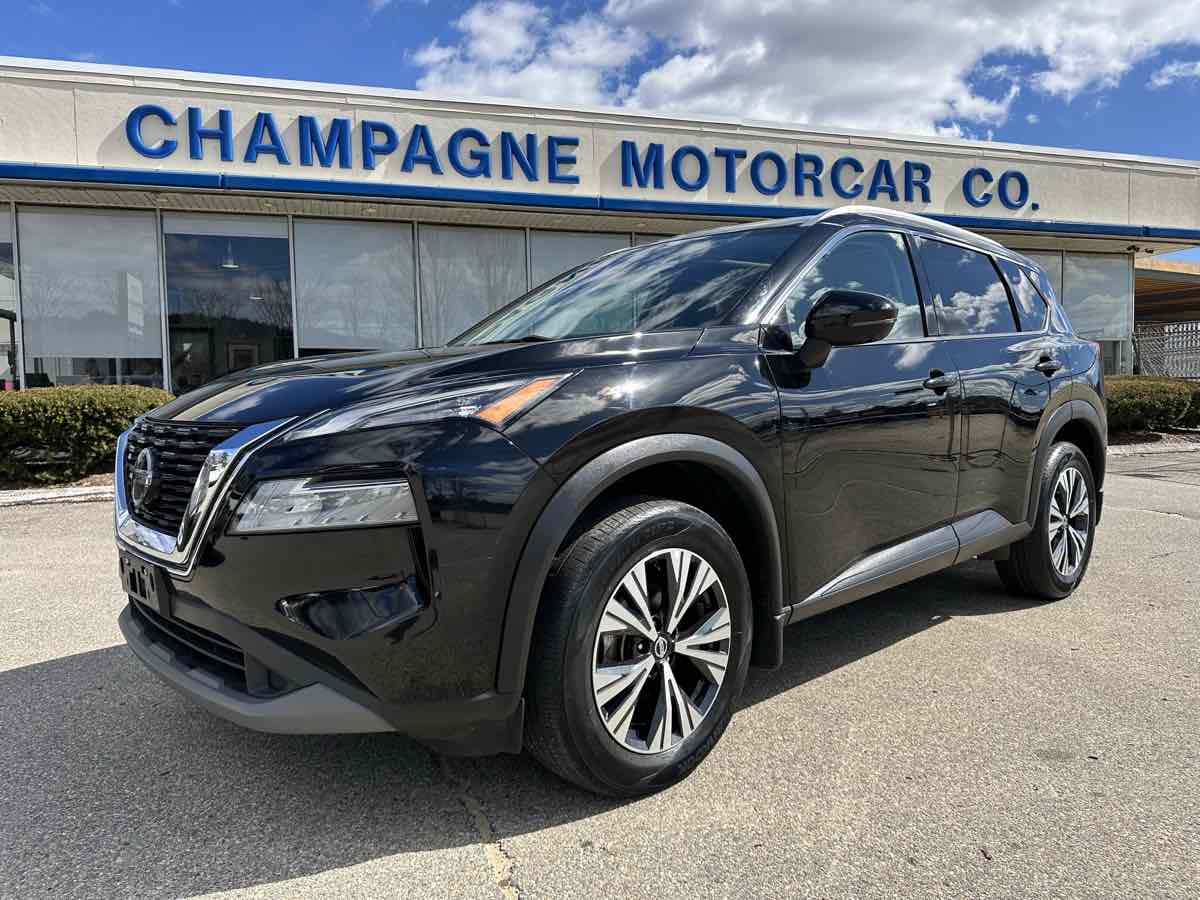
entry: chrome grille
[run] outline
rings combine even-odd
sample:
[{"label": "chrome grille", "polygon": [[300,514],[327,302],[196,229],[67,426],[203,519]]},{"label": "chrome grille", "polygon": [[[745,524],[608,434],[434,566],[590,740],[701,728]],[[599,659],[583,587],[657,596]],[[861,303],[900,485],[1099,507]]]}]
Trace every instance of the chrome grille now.
[{"label": "chrome grille", "polygon": [[130,490],[130,474],[138,455],[146,447],[153,448],[157,454],[159,470],[159,488],[156,496],[141,507],[129,510],[135,519],[152,528],[171,535],[178,533],[196,479],[210,450],[239,431],[241,426],[164,422],[143,419],[130,431],[125,449],[124,474],[126,492]]}]

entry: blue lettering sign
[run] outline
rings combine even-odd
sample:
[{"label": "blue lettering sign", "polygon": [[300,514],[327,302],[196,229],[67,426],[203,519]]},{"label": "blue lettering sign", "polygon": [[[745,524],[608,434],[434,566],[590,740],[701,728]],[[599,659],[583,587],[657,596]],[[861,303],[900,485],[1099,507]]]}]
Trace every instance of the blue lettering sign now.
[{"label": "blue lettering sign", "polygon": [[532,133],[525,134],[524,150],[511,132],[505,131],[500,134],[501,152],[501,175],[504,180],[513,180],[513,166],[514,160],[527,180],[533,182],[538,181],[538,164],[536,135]]},{"label": "blue lettering sign", "polygon": [[920,191],[923,203],[931,203],[929,183],[931,176],[931,167],[923,162],[911,161],[905,161],[903,166],[904,188],[904,198],[906,202],[913,202],[916,191]]},{"label": "blue lettering sign", "polygon": [[[758,192],[768,196],[778,194],[786,184],[787,174],[785,162],[779,154],[769,150],[758,153],[751,162],[750,169],[751,182]],[[772,164],[775,170],[775,181],[769,184],[763,181],[762,174],[763,165],[768,162]]]},{"label": "blue lettering sign", "polygon": [[144,156],[151,158],[164,158],[172,154],[177,147],[177,141],[166,137],[153,147],[146,145],[142,137],[141,126],[144,119],[149,116],[157,117],[165,126],[174,126],[177,120],[168,110],[158,105],[144,104],[131,111],[126,122],[126,133],[128,141],[135,151]]},{"label": "blue lettering sign", "polygon": [[[364,120],[361,124],[361,137],[363,165],[366,170],[374,170],[377,155],[385,155],[394,152],[398,146],[398,139],[395,131],[388,123],[368,120]],[[379,136],[383,140],[376,140]]]},{"label": "blue lettering sign", "polygon": [[320,127],[314,116],[303,115],[298,118],[299,150],[299,158],[301,166],[312,166],[314,151],[321,167],[326,168],[331,167],[336,153],[340,168],[347,169],[352,168],[351,123],[348,118],[334,118],[330,124],[328,137],[323,139]]},{"label": "blue lettering sign", "polygon": [[250,163],[257,162],[258,155],[263,152],[273,154],[281,165],[289,165],[290,161],[283,144],[273,116],[268,112],[259,112],[256,117],[243,161]]},{"label": "blue lettering sign", "polygon": [[[491,177],[491,156],[484,151],[491,145],[483,131],[473,128],[460,128],[452,134],[449,141],[447,151],[451,167],[460,174],[466,177]],[[474,164],[470,165],[464,164],[461,157],[461,144],[466,138],[476,142],[481,149],[472,149],[468,155]]]},{"label": "blue lettering sign", "polygon": [[555,183],[564,183],[575,184],[579,183],[578,175],[561,172],[560,166],[574,166],[577,161],[574,153],[564,153],[563,148],[575,148],[580,144],[578,137],[562,136],[549,136],[546,141],[548,158],[548,181]]},{"label": "blue lettering sign", "polygon": [[631,140],[622,140],[621,145],[621,178],[623,187],[631,187],[636,182],[638,187],[645,188],[652,183],[654,189],[662,189],[664,185],[664,152],[662,143],[650,143],[647,148],[645,159],[639,159],[637,144]]},{"label": "blue lettering sign", "polygon": [[986,206],[991,200],[993,196],[991,191],[985,191],[981,194],[976,194],[975,181],[980,179],[985,185],[992,183],[993,177],[987,169],[982,167],[975,167],[968,170],[965,174],[962,181],[962,189],[965,200],[970,205],[977,208]]},{"label": "blue lettering sign", "polygon": [[820,157],[813,154],[803,153],[795,153],[795,196],[805,196],[806,184],[812,188],[812,196],[817,197],[823,197],[823,188],[820,177],[824,169],[824,162]]},{"label": "blue lettering sign", "polygon": [[891,165],[887,159],[880,159],[875,166],[868,191],[868,200],[875,201],[881,193],[887,195],[892,201],[897,202],[899,198]]},{"label": "blue lettering sign", "polygon": [[203,140],[215,140],[219,141],[221,161],[233,162],[233,132],[231,111],[227,109],[218,109],[218,126],[214,128],[203,127],[202,113],[199,107],[188,107],[188,124],[189,154],[191,159],[203,160]]},{"label": "blue lettering sign", "polygon": [[856,174],[856,178],[864,172],[864,166],[856,159],[849,156],[844,156],[837,159],[831,168],[830,174],[832,187],[837,195],[844,199],[852,199],[857,197],[861,194],[863,189],[861,183],[856,183],[850,188],[845,187],[842,178],[842,173],[845,168],[852,168]]},{"label": "blue lettering sign", "polygon": [[[1008,209],[1015,210],[1022,208],[1028,200],[1029,194],[1029,184],[1025,174],[1015,170],[1008,170],[1003,173],[998,180],[997,187],[997,194],[1002,204]],[[1015,199],[1010,196],[1010,185],[1015,182],[1017,186],[1017,195]]]},{"label": "blue lettering sign", "polygon": [[746,158],[747,151],[740,149],[732,148],[716,147],[713,151],[714,156],[725,161],[725,193],[735,193],[737,188],[736,181],[736,168],[737,160]]},{"label": "blue lettering sign", "polygon": [[428,166],[432,174],[443,175],[443,170],[437,156],[429,128],[423,124],[415,124],[409,138],[402,165],[402,172],[412,172],[415,165],[420,164]]},{"label": "blue lettering sign", "polygon": [[[700,190],[706,186],[709,178],[709,163],[707,157],[701,149],[692,145],[686,145],[677,149],[672,156],[671,163],[672,178],[680,188],[692,192]],[[693,158],[697,165],[697,174],[695,179],[689,179],[684,171],[684,161],[689,157]]]}]

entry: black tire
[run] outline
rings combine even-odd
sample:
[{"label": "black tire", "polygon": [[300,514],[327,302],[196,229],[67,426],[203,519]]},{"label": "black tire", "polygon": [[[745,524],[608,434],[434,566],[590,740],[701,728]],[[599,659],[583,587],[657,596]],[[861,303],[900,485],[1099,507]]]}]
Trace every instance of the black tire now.
[{"label": "black tire", "polygon": [[[1064,598],[1074,590],[1086,573],[1094,541],[1096,514],[1096,490],[1091,467],[1084,453],[1075,444],[1060,442],[1051,447],[1037,486],[1037,516],[1033,530],[1025,538],[1011,545],[1009,559],[996,561],[996,569],[1005,586],[1012,592],[1050,601]],[[1052,496],[1065,470],[1074,468],[1081,476],[1088,493],[1087,532],[1086,542],[1074,570],[1065,575],[1059,571],[1053,559],[1050,542],[1050,525]]]},{"label": "black tire", "polygon": [[[679,501],[655,499],[629,502],[580,533],[555,562],[542,597],[536,621],[526,683],[527,714],[524,745],[538,761],[561,777],[593,792],[613,797],[632,797],[654,792],[682,779],[708,754],[727,726],[747,674],[752,636],[751,596],[743,563],[733,542],[718,522],[701,510]],[[699,555],[719,577],[729,612],[728,666],[706,713],[692,732],[664,751],[639,753],[626,748],[607,729],[593,693],[593,667],[600,649],[596,635],[607,603],[631,567],[652,554],[668,548],[680,548]],[[707,591],[705,604],[715,595]]]}]

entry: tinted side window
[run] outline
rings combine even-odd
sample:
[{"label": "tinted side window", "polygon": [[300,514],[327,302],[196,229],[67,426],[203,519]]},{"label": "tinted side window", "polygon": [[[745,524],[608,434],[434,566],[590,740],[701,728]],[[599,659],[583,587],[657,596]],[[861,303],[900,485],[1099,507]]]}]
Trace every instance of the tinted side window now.
[{"label": "tinted side window", "polygon": [[1017,330],[1007,292],[991,260],[987,255],[962,247],[927,238],[918,238],[917,242],[935,300],[943,335],[968,335],[1012,332]]},{"label": "tinted side window", "polygon": [[920,301],[909,255],[902,235],[890,232],[864,232],[852,236],[838,244],[817,261],[793,288],[786,305],[789,329],[797,341],[802,336],[805,320],[813,305],[829,290],[839,289],[863,291],[878,294],[888,298],[897,305],[897,320],[888,340],[900,340],[924,337],[925,333]]},{"label": "tinted side window", "polygon": [[1005,259],[998,259],[997,262],[1007,282],[1017,311],[1021,332],[1037,332],[1044,329],[1047,313],[1047,305],[1035,287],[1028,274],[1017,264]]}]

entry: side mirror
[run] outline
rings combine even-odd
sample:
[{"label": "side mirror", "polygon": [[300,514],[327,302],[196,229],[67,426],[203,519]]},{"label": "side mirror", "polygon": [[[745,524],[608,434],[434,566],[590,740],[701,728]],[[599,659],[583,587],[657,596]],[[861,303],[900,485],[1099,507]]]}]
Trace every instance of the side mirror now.
[{"label": "side mirror", "polygon": [[892,332],[897,316],[896,305],[886,297],[868,292],[848,290],[831,290],[820,299],[810,312],[805,325],[805,333],[808,338],[834,346],[851,346],[871,343],[884,339]]}]

